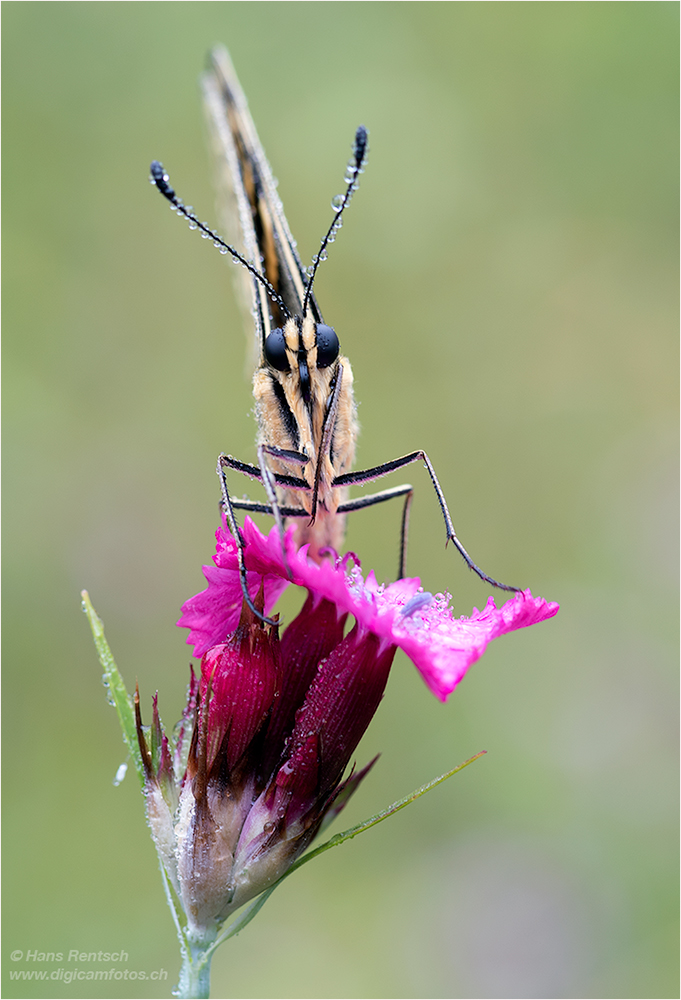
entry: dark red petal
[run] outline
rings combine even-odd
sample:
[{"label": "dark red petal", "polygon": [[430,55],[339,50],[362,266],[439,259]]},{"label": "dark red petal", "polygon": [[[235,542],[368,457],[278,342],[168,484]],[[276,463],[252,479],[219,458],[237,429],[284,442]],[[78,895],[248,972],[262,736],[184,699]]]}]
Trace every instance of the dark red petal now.
[{"label": "dark red petal", "polygon": [[380,651],[380,642],[372,633],[361,634],[356,625],[321,665],[297,716],[287,755],[291,762],[295,762],[301,750],[314,735],[318,738],[319,766],[317,796],[324,797],[335,787],[376,710],[384,692],[395,651],[394,645]]},{"label": "dark red petal", "polygon": [[261,781],[266,782],[280,761],[284,748],[285,739],[289,736],[293,727],[296,713],[303,703],[307,691],[321,663],[341,641],[347,615],[338,616],[335,605],[325,600],[318,601],[310,594],[299,614],[284,631],[281,642],[282,664],[282,682],[280,695],[275,703],[269,724],[260,767]]},{"label": "dark red petal", "polygon": [[319,753],[319,737],[313,733],[303,743],[298,745],[292,755],[280,769],[276,777],[276,784],[278,788],[288,791],[295,797],[299,799],[313,797],[318,783]]},{"label": "dark red petal", "polygon": [[279,691],[281,680],[281,661],[279,641],[274,630],[258,621],[240,627],[229,642],[214,647],[205,654],[202,661],[201,694],[202,700],[210,691],[210,706],[208,716],[208,730],[207,765],[210,772],[219,753],[221,766],[231,772],[242,757],[270,711]]}]

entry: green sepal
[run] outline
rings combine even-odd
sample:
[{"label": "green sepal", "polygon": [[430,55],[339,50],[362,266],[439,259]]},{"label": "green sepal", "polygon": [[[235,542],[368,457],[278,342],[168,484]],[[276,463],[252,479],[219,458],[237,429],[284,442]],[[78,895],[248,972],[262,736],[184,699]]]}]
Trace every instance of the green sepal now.
[{"label": "green sepal", "polygon": [[153,704],[153,711],[152,722],[149,728],[149,740],[151,757],[154,774],[158,776],[161,766],[163,747],[163,729],[157,705],[157,701],[158,695]]},{"label": "green sepal", "polygon": [[145,774],[136,731],[133,703],[116,665],[104,634],[103,624],[91,604],[87,591],[81,591],[83,609],[88,618],[101,665],[104,672],[103,678],[108,694],[108,699],[116,709],[124,741],[135,766],[141,786],[145,786]]},{"label": "green sepal", "polygon": [[187,689],[186,703],[181,718],[176,724],[173,730],[171,742],[174,752],[174,772],[179,781],[186,771],[194,724],[194,718],[196,695],[198,688],[192,667],[190,667],[191,679]]}]

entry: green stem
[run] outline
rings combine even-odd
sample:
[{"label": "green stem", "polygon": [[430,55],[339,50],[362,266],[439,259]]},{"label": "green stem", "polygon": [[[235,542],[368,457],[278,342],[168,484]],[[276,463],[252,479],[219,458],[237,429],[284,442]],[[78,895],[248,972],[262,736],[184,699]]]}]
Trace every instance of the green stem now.
[{"label": "green stem", "polygon": [[211,946],[214,936],[209,940],[193,941],[189,939],[188,948],[182,947],[182,965],[177,990],[174,995],[182,1000],[208,1000],[210,993],[210,975],[213,952]]}]

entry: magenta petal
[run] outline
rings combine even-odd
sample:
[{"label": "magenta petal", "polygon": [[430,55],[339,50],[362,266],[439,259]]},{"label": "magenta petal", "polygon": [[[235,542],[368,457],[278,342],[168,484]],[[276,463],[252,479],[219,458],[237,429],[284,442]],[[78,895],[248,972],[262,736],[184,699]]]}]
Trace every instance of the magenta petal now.
[{"label": "magenta petal", "polygon": [[[558,604],[533,597],[529,590],[515,595],[499,609],[491,596],[482,612],[475,609],[471,617],[455,618],[449,606],[449,595],[431,595],[423,592],[418,578],[403,579],[386,586],[378,585],[372,572],[365,580],[356,566],[347,572],[341,560],[328,559],[319,564],[308,560],[306,546],[297,551],[292,537],[293,529],[287,531],[285,542],[290,578],[284,564],[279,533],[275,526],[265,537],[247,516],[243,531],[246,547],[246,562],[254,581],[254,589],[262,578],[265,582],[265,606],[267,613],[289,582],[307,588],[316,599],[324,598],[336,605],[338,614],[351,613],[361,629],[375,634],[381,641],[381,650],[398,645],[412,659],[431,691],[441,700],[445,700],[493,638],[554,616],[559,608]],[[230,628],[236,627],[241,599],[236,559],[236,545],[224,526],[216,534],[218,545],[214,560],[216,568],[203,568],[209,583],[207,590],[186,602],[179,624],[191,628],[188,642],[196,644],[195,654],[224,639]]]},{"label": "magenta petal", "polygon": [[301,706],[320,665],[342,641],[346,615],[337,616],[335,605],[328,601],[315,599],[314,595],[309,594],[303,607],[297,616],[284,630],[281,641],[282,673],[281,691],[272,708],[260,764],[262,775],[269,775],[281,757],[287,736],[291,733],[297,711]]},{"label": "magenta petal", "polygon": [[492,640],[507,633],[539,622],[554,616],[560,608],[558,604],[533,597],[528,590],[518,594],[497,610],[493,597],[489,598],[483,611],[474,610],[470,618],[455,618],[440,594],[429,606],[406,618],[398,619],[393,628],[394,639],[414,663],[432,692],[444,702],[472,664],[478,660]]},{"label": "magenta petal", "polygon": [[208,720],[208,768],[212,767],[219,751],[223,751],[225,764],[229,772],[235,767],[268,714],[277,695],[281,677],[281,670],[278,640],[273,641],[256,627],[243,629],[244,635],[237,634],[230,642],[212,647],[202,658],[201,696],[204,700],[210,685],[211,693]]},{"label": "magenta petal", "polygon": [[[239,576],[236,543],[225,526],[216,531],[217,548],[213,559],[215,566],[202,566],[209,587],[185,602],[182,607],[182,615],[176,625],[191,629],[186,643],[194,646],[194,656],[199,658],[213,646],[225,641],[238,625],[242,604],[242,594]],[[254,600],[264,579],[265,614],[269,614],[288,583],[280,569],[274,573],[268,573],[263,565],[263,572],[250,571],[251,565],[255,568],[251,553],[256,546],[247,543],[247,577],[249,593]],[[260,538],[264,538],[255,526],[250,522]],[[258,566],[262,566],[262,560],[258,558]]]}]

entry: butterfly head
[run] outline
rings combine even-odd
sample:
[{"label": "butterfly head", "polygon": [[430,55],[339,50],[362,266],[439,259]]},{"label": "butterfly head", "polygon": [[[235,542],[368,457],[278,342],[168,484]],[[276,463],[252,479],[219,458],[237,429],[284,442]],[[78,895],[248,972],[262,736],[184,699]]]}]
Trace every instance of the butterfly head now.
[{"label": "butterfly head", "polygon": [[320,391],[327,385],[339,359],[340,347],[338,338],[333,328],[323,323],[315,322],[309,309],[304,319],[291,316],[283,327],[273,329],[264,341],[264,360],[276,380],[291,394],[300,398],[308,409],[312,408],[313,401],[320,396]]}]

